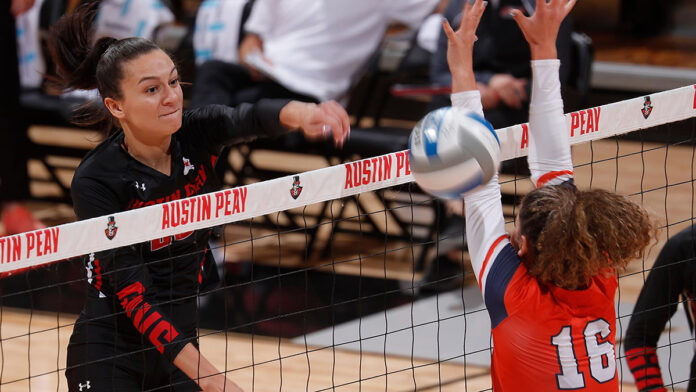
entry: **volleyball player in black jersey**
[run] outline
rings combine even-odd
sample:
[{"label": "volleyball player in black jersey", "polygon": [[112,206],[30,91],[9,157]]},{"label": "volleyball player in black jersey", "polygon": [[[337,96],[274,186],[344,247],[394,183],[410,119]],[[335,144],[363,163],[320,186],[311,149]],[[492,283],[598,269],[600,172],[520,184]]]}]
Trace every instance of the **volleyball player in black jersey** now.
[{"label": "volleyball player in black jersey", "polygon": [[[113,124],[115,132],[86,156],[76,171],[72,184],[74,208],[79,220],[103,216],[106,224],[116,231],[118,222],[107,222],[109,214],[213,191],[219,187],[213,168],[214,162],[222,147],[260,136],[272,136],[297,128],[310,138],[326,137],[330,129],[336,145],[341,145],[349,132],[349,120],[344,109],[334,101],[318,105],[289,101],[262,101],[255,105],[241,105],[236,108],[214,105],[182,113],[183,100],[176,67],[168,55],[151,42],[140,38],[117,40],[107,37],[91,43],[93,14],[86,5],[56,22],[51,32],[50,49],[65,87],[76,89],[98,88],[105,110],[81,118],[81,122]],[[70,391],[196,390],[213,391],[240,391],[239,387],[218,370],[197,351],[196,297],[206,276],[210,255],[208,247],[209,230],[199,230],[163,239],[93,254],[87,258],[88,298],[70,339],[66,374]]]}]

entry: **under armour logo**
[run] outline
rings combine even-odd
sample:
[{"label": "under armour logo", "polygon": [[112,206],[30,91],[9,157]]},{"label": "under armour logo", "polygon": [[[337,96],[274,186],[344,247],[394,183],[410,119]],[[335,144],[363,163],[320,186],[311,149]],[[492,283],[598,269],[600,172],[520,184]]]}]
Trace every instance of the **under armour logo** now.
[{"label": "under armour logo", "polygon": [[145,191],[146,189],[146,187],[144,183],[140,183],[137,181],[135,181],[135,188],[139,190]]},{"label": "under armour logo", "polygon": [[191,164],[190,160],[184,157],[183,156],[184,170],[184,175],[187,175],[191,170],[195,170],[195,168],[193,164]]},{"label": "under armour logo", "polygon": [[88,390],[89,389],[91,388],[89,379],[88,381],[85,382],[85,384],[80,383],[78,384],[79,390],[81,392],[83,391],[83,388]]}]

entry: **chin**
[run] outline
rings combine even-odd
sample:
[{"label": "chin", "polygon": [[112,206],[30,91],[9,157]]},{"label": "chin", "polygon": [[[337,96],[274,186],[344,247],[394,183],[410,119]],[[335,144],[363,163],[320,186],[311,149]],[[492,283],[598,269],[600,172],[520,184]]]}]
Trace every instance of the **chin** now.
[{"label": "chin", "polygon": [[175,133],[176,132],[181,128],[182,122],[182,117],[178,115],[178,118],[173,119],[165,121],[164,122],[163,126],[164,130],[165,133],[170,135]]}]

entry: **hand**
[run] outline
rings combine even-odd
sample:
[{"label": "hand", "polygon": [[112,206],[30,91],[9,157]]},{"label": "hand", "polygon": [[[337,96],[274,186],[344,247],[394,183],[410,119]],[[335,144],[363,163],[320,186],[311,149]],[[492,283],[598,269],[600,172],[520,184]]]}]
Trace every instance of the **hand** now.
[{"label": "hand", "polygon": [[473,4],[466,0],[464,6],[460,25],[456,32],[452,28],[447,20],[443,19],[443,29],[448,39],[447,60],[453,78],[452,93],[472,90],[476,89],[476,84],[473,72],[473,47],[474,43],[477,39],[475,33],[486,6],[487,2],[480,0],[476,0]]},{"label": "hand", "polygon": [[200,388],[205,392],[244,392],[237,384],[225,377],[224,374],[219,374],[217,375],[208,377],[200,379],[198,383]]},{"label": "hand", "polygon": [[561,23],[572,9],[575,4],[576,0],[549,0],[548,4],[546,0],[537,0],[535,13],[529,17],[525,17],[520,10],[516,9],[511,11],[511,15],[517,23],[524,35],[530,47],[532,56],[532,60],[551,59],[557,59],[556,46],[556,40],[559,28]]},{"label": "hand", "polygon": [[520,109],[523,103],[528,100],[526,88],[528,82],[527,79],[519,79],[507,74],[496,74],[489,80],[489,88],[494,91],[505,105],[512,108]]},{"label": "hand", "polygon": [[350,133],[350,121],[347,113],[343,107],[335,101],[330,101],[319,104],[305,103],[297,101],[291,101],[280,111],[280,120],[283,125],[292,129],[301,129],[304,134],[308,139],[313,140],[326,139],[330,134],[333,138],[335,146],[341,148]]},{"label": "hand", "polygon": [[501,99],[499,95],[492,89],[489,86],[482,83],[477,83],[477,88],[481,95],[481,101],[484,111],[494,109],[500,106]]},{"label": "hand", "polygon": [[258,81],[262,81],[266,79],[264,75],[246,61],[247,56],[251,53],[256,52],[260,53],[262,59],[269,64],[272,64],[270,60],[263,55],[263,41],[258,35],[252,34],[247,34],[240,44],[238,53],[241,64],[247,68],[253,80]]},{"label": "hand", "polygon": [[12,0],[10,9],[13,16],[16,18],[27,11],[33,7],[35,0]]}]

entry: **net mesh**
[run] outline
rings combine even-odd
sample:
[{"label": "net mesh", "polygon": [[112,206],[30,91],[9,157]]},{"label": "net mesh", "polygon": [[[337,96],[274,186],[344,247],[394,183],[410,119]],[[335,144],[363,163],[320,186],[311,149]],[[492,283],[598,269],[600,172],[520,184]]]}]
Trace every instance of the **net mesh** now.
[{"label": "net mesh", "polygon": [[[318,182],[330,189],[336,181],[339,197],[321,196],[311,202],[294,201],[272,210],[254,207],[250,201],[238,220],[194,222],[196,228],[216,228],[211,245],[222,284],[201,291],[197,299],[198,341],[202,354],[246,391],[323,390],[391,391],[396,390],[491,390],[490,357],[493,348],[489,318],[470,268],[463,235],[463,220],[456,218],[458,206],[448,206],[422,193],[408,176],[406,157],[393,152],[392,177],[357,185],[354,175],[349,182],[346,172],[364,170],[352,161],[328,168],[342,171],[339,179]],[[659,241],[642,260],[634,260],[620,276],[617,297],[617,370],[624,392],[637,390],[626,360],[623,338],[641,289],[665,240],[694,223],[694,171],[696,163],[696,121],[692,118],[694,106],[690,115],[666,114],[659,126],[622,127],[629,119],[603,119],[601,133],[587,127],[591,109],[567,116],[570,133],[584,138],[573,147],[576,184],[581,188],[602,188],[624,194],[646,207],[660,223]],[[27,247],[27,234],[4,238],[0,246],[3,278],[0,285],[0,389],[8,391],[67,391],[65,376],[67,344],[84,301],[86,281],[84,259],[70,255],[62,243],[47,245],[50,229],[42,235],[43,255]],[[688,384],[694,341],[687,316],[693,305],[687,294],[675,302],[680,307],[660,337],[657,348],[664,384],[681,391]],[[500,179],[505,213],[511,231],[518,200],[532,189],[524,160],[505,163]],[[280,179],[272,190],[318,193],[311,185],[321,175],[311,172]],[[143,223],[153,218],[143,209],[115,218],[124,233],[131,221]],[[516,137],[502,138],[504,146],[524,147],[524,126],[518,126]],[[159,214],[152,232],[175,236],[177,230],[163,225]],[[240,146],[230,154],[233,167],[236,155],[254,155]],[[60,241],[70,237],[70,227],[60,226]],[[160,262],[175,263],[180,256],[171,252]],[[256,151],[255,165],[262,166],[264,151]],[[524,155],[509,147],[506,158]],[[105,228],[106,217],[89,227]],[[135,236],[131,243],[154,239]],[[75,245],[74,253],[84,252],[84,247]],[[248,185],[249,199],[256,189]],[[630,100],[630,108],[641,108]],[[627,136],[611,135],[635,131]],[[691,257],[677,262],[690,263]]]}]

